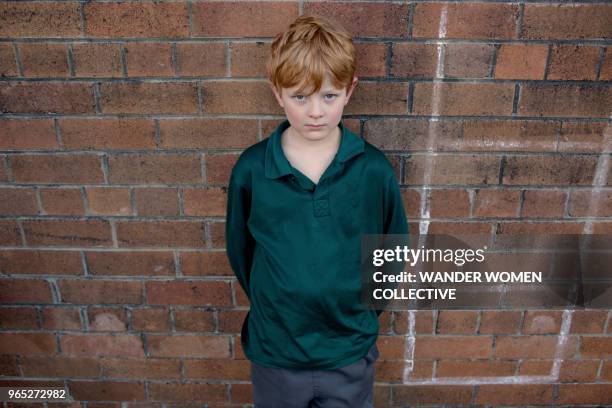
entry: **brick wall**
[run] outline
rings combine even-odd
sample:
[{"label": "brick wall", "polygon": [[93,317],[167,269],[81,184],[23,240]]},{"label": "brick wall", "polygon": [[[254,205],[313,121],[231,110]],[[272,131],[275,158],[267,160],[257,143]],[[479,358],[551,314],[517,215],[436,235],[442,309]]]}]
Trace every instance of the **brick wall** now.
[{"label": "brick wall", "polygon": [[[335,18],[353,32],[359,55],[359,84],[345,112],[347,126],[387,153],[395,166],[413,231],[429,220],[428,233],[473,231],[492,235],[507,232],[612,233],[611,109],[612,105],[612,5],[601,2],[327,2],[154,2],[0,1],[0,11],[0,359],[0,386],[68,386],[71,394],[86,408],[245,406],[252,402],[248,362],[240,349],[239,330],[249,305],[225,259],[223,233],[228,175],[241,150],[267,136],[284,116],[264,82],[264,64],[271,39],[300,14],[321,13]],[[456,311],[384,312],[381,319],[374,406],[592,406],[612,404],[612,313],[607,310],[564,310]],[[402,384],[407,346],[413,350],[408,383]]]}]

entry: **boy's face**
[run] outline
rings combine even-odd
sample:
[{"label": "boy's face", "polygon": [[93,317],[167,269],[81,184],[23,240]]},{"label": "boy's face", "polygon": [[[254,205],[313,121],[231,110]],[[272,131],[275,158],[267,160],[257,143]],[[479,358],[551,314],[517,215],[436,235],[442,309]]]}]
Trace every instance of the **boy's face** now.
[{"label": "boy's face", "polygon": [[[297,93],[298,85],[291,88],[283,88],[280,95],[272,85],[272,90],[280,106],[284,108],[287,118],[294,131],[304,138],[313,141],[323,139],[334,133],[341,119],[344,107],[348,102],[357,82],[357,77],[354,77],[349,90],[335,88],[332,84],[330,75],[326,74],[320,90],[306,97],[305,92]],[[322,125],[316,127],[310,125]]]}]

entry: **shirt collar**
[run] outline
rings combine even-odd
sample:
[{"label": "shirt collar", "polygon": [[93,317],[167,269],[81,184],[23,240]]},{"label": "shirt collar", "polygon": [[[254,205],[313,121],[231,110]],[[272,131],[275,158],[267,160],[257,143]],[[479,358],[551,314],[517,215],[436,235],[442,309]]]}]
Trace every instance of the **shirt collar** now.
[{"label": "shirt collar", "polygon": [[[289,121],[286,119],[278,125],[276,129],[270,136],[267,144],[265,156],[265,177],[274,179],[288,174],[292,174],[291,166],[282,149],[281,140],[282,133],[290,126]],[[358,154],[364,152],[364,141],[358,136],[353,133],[340,120],[339,125],[341,135],[340,146],[333,160],[334,161],[342,164]]]}]

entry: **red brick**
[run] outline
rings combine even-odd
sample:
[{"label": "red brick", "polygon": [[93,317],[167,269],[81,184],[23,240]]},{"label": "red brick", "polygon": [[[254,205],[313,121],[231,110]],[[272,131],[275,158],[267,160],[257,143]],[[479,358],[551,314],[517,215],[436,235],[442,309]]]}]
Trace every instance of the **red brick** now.
[{"label": "red brick", "polygon": [[226,248],[225,239],[225,222],[214,222],[210,221],[212,222],[207,222],[207,226],[211,239],[212,247],[216,249],[219,248]]},{"label": "red brick", "polygon": [[89,207],[89,213],[92,215],[132,215],[132,210],[130,200],[130,194],[129,189],[125,188],[103,187],[87,187],[86,191]]},{"label": "red brick", "polygon": [[15,77],[19,74],[15,57],[15,54],[12,43],[2,43],[0,46],[0,77]]},{"label": "red brick", "polygon": [[562,125],[558,149],[559,151],[578,152],[592,152],[599,153],[606,149],[605,147],[607,135],[609,129],[607,123],[589,122],[563,122]]},{"label": "red brick", "polygon": [[85,36],[90,37],[115,38],[119,37],[136,38],[154,38],[165,37],[184,38],[189,36],[189,23],[187,3],[121,3],[89,3],[83,5],[85,19],[87,23],[85,27]]},{"label": "red brick", "polygon": [[238,334],[240,333],[248,311],[240,310],[228,310],[226,311],[219,311],[218,317],[219,325],[219,332],[232,333]]},{"label": "red brick", "polygon": [[180,305],[211,306],[220,307],[232,305],[230,285],[226,282],[222,281],[207,281],[203,282],[195,281],[166,281],[154,282],[147,282],[146,290],[147,296],[147,304],[164,305]]},{"label": "red brick", "polygon": [[9,177],[7,173],[8,166],[7,161],[5,156],[0,155],[0,180],[1,182],[5,182],[9,181]]},{"label": "red brick", "polygon": [[402,115],[407,113],[408,89],[408,83],[384,82],[365,82],[361,81],[357,86],[350,99],[350,101],[345,107],[344,114],[349,115]]},{"label": "red brick", "polygon": [[223,43],[179,43],[176,45],[178,62],[177,67],[177,71],[180,76],[226,76],[226,45]]},{"label": "red brick", "polygon": [[230,267],[228,259],[225,251],[216,251],[212,252],[180,252],[180,257],[181,269],[184,276],[233,276],[233,273]]},{"label": "red brick", "polygon": [[420,214],[421,192],[417,189],[407,189],[401,188],[400,193],[407,217],[412,218],[419,218]]},{"label": "red brick", "polygon": [[599,59],[599,47],[591,46],[567,45],[554,45],[552,49],[547,79],[552,80],[596,80],[596,69]]},{"label": "red brick", "polygon": [[546,83],[528,83],[521,86],[518,114],[532,116],[558,116],[581,117],[609,117],[609,108],[612,104],[612,87],[602,87],[587,85],[559,84]]},{"label": "red brick", "polygon": [[110,400],[119,401],[142,401],[146,400],[144,382],[131,382],[123,381],[119,382],[105,381],[87,381],[71,380],[69,383],[70,394],[76,401],[83,400],[94,401],[99,400],[106,401]]},{"label": "red brick", "polygon": [[143,300],[142,291],[142,282],[136,281],[102,280],[62,280],[58,281],[58,287],[63,303],[92,304],[123,304],[127,303],[132,304],[141,304]]},{"label": "red brick", "polygon": [[594,382],[597,376],[597,372],[599,365],[599,360],[564,360],[561,365],[559,379],[562,382]]},{"label": "red brick", "polygon": [[80,184],[87,183],[103,183],[104,179],[101,166],[101,157],[95,154],[41,154],[39,155],[16,155],[11,157],[11,166],[13,176],[16,182],[41,184],[48,183]]},{"label": "red brick", "polygon": [[110,331],[115,332],[126,332],[128,324],[126,312],[123,308],[109,307],[90,307],[87,311],[90,331],[101,331],[106,332]]},{"label": "red brick", "polygon": [[59,120],[60,131],[63,145],[68,149],[73,149],[77,150],[86,149],[102,150],[125,149],[155,149],[155,128],[153,120],[144,119],[105,118],[103,119],[65,119]]},{"label": "red brick", "polygon": [[74,63],[74,68],[75,76],[80,77],[123,77],[120,44],[88,43],[76,43],[72,45],[72,52]]},{"label": "red brick", "polygon": [[[415,327],[414,329],[416,334],[434,334],[433,311],[427,310],[419,310],[415,311]],[[395,333],[400,334],[408,334],[408,318],[409,320],[408,312],[402,311],[393,311],[394,316],[393,327]]]},{"label": "red brick", "polygon": [[205,160],[206,164],[206,181],[210,184],[221,184],[228,185],[231,171],[238,158],[239,154],[212,154],[206,156]]},{"label": "red brick", "polygon": [[486,189],[477,189],[475,197],[474,215],[478,217],[517,217],[519,208],[520,194],[520,190]]},{"label": "red brick", "polygon": [[458,189],[432,189],[430,199],[430,217],[469,217],[470,213],[470,204],[469,195],[466,190]]},{"label": "red brick", "polygon": [[[500,222],[496,234],[521,235],[541,235],[576,234],[580,234],[583,229],[583,223],[571,222]],[[498,236],[498,239],[503,237]]]},{"label": "red brick", "polygon": [[572,314],[571,320],[570,333],[586,333],[603,334],[608,314],[608,311],[604,310],[575,310]]},{"label": "red brick", "polygon": [[[431,222],[428,231],[431,234],[445,234],[449,235],[456,234],[460,235],[465,234],[489,234],[493,228],[489,223],[481,222]],[[418,226],[414,227],[411,227],[413,231],[418,230]]]},{"label": "red brick", "polygon": [[597,162],[597,157],[581,156],[570,156],[561,155],[557,156],[508,156],[503,173],[503,184],[556,185],[591,185]]},{"label": "red brick", "polygon": [[547,376],[551,375],[553,364],[553,360],[521,360],[518,374],[522,376]]},{"label": "red brick", "polygon": [[120,247],[191,247],[200,248],[205,245],[204,238],[204,226],[202,222],[198,221],[179,220],[155,221],[117,221],[116,225],[117,233],[117,241]]},{"label": "red brick", "polygon": [[38,220],[24,220],[23,225],[24,231],[28,245],[49,246],[83,246],[92,247],[111,246],[112,242],[110,224],[104,220],[48,220],[40,219]]},{"label": "red brick", "polygon": [[56,377],[79,378],[94,378],[100,376],[100,366],[98,362],[95,358],[77,358],[63,357],[41,356],[22,357],[21,366],[25,377]]},{"label": "red brick", "polygon": [[229,336],[211,335],[212,336],[200,335],[176,335],[172,336],[164,335],[147,335],[147,341],[149,349],[149,357],[179,357],[181,358],[200,357],[217,359],[230,358]]},{"label": "red brick", "polygon": [[413,114],[424,115],[507,115],[511,113],[514,93],[514,85],[502,83],[430,83],[420,82],[415,84],[413,108]]},{"label": "red brick", "polygon": [[193,35],[199,37],[271,37],[283,31],[298,15],[298,3],[267,2],[247,3],[221,2],[203,3],[199,2],[192,5]]},{"label": "red brick", "polygon": [[0,149],[9,150],[26,150],[49,149],[57,149],[58,145],[52,120],[42,119],[38,120],[24,119],[5,119],[0,122]]},{"label": "red brick", "polygon": [[[184,403],[192,403],[193,401],[210,402],[226,402],[228,392],[226,384],[175,383],[162,382],[160,383],[152,383],[147,386],[148,396],[151,400],[170,401],[180,401]],[[224,404],[221,406],[228,406]]]},{"label": "red brick", "polygon": [[425,180],[425,168],[427,168],[426,161],[431,159],[431,177],[426,184],[497,184],[498,178],[500,161],[498,157],[475,155],[458,154],[453,156],[453,160],[448,160],[448,156],[431,156],[415,155],[410,157],[406,162],[404,183],[409,184],[423,184]]},{"label": "red brick", "polygon": [[84,215],[85,213],[83,199],[80,188],[77,187],[73,188],[40,188],[39,193],[41,198],[43,214],[47,215]]},{"label": "red brick", "polygon": [[441,360],[437,362],[436,371],[436,377],[486,377],[509,376],[513,376],[516,368],[516,362],[512,361],[496,360]]},{"label": "red brick", "polygon": [[553,402],[553,386],[549,384],[505,384],[501,385],[493,384],[483,384],[478,387],[475,403],[485,405],[521,405],[519,406],[549,404]]},{"label": "red brick", "polygon": [[246,119],[216,119],[176,119],[160,120],[160,147],[168,149],[220,149],[245,148],[257,142],[258,128],[258,124],[256,120]]},{"label": "red brick", "polygon": [[377,340],[377,347],[380,353],[380,360],[404,360],[405,356],[404,355],[405,345],[406,339],[402,336],[379,336]]},{"label": "red brick", "polygon": [[[264,77],[267,75],[266,70],[266,65],[270,52],[270,44],[262,41],[244,43],[234,42],[231,43],[231,77]],[[224,72],[218,75],[224,75]]]},{"label": "red brick", "polygon": [[171,251],[148,251],[144,252],[112,251],[89,251],[85,252],[89,273],[95,276],[175,276],[175,271],[174,258]]},{"label": "red brick", "polygon": [[599,80],[603,81],[607,81],[612,80],[612,52],[609,47],[605,47],[604,50],[605,53],[600,72]]},{"label": "red brick", "polygon": [[463,133],[457,142],[457,148],[464,150],[489,151],[550,151],[554,150],[558,132],[559,124],[553,121],[511,120],[475,120],[465,119],[463,123]]},{"label": "red brick", "polygon": [[125,54],[128,77],[163,77],[174,76],[174,68],[172,65],[172,52],[170,43],[144,42],[133,42],[125,44]]},{"label": "red brick", "polygon": [[190,216],[225,216],[227,204],[227,194],[226,189],[218,188],[201,188],[195,189],[193,188],[183,189],[185,215]]},{"label": "red brick", "polygon": [[610,358],[612,355],[612,337],[604,337],[586,336],[582,336],[581,339],[580,350],[580,354],[582,358]]},{"label": "red brick", "polygon": [[475,334],[477,324],[478,312],[476,311],[441,310],[438,315],[437,330],[436,332],[442,334]]},{"label": "red brick", "polygon": [[22,365],[24,360],[24,359],[15,355],[0,355],[0,370],[4,375],[8,376],[17,377],[21,375],[19,369],[18,357]]},{"label": "red brick", "polygon": [[198,112],[198,100],[196,83],[148,82],[136,81],[138,82],[109,82],[100,84],[100,105],[103,113],[120,113],[125,114],[129,113],[142,114],[194,114]]},{"label": "red brick", "polygon": [[391,76],[418,78],[432,78],[436,76],[436,70],[438,58],[438,47],[434,44],[410,43],[392,43]]},{"label": "red brick", "polygon": [[607,217],[612,216],[612,190],[602,190],[598,191],[594,190],[573,190],[570,195],[569,212],[569,216],[576,216],[580,217],[585,216],[594,216]]},{"label": "red brick", "polygon": [[0,187],[0,196],[2,199],[0,202],[0,215],[36,215],[38,212],[35,193],[33,189],[29,188],[4,188]]},{"label": "red brick", "polygon": [[496,3],[491,4],[481,3],[468,3],[464,4],[452,3],[418,3],[415,8],[412,35],[416,38],[439,38],[440,25],[442,20],[441,15],[446,9],[446,24],[443,28],[445,34],[442,38],[463,38],[470,39],[474,38],[491,39],[515,39],[519,10],[518,4]]},{"label": "red brick", "polygon": [[461,123],[456,120],[429,121],[420,119],[385,118],[383,119],[368,119],[364,125],[364,136],[367,141],[382,150],[401,150],[405,151],[416,150],[425,150],[429,147],[438,150],[464,150],[461,134]]},{"label": "red brick", "polygon": [[53,333],[0,333],[0,354],[7,354],[34,355],[40,354],[47,355],[55,354],[57,352],[56,347],[55,337]]},{"label": "red brick", "polygon": [[178,196],[177,190],[173,188],[136,188],[134,191],[136,203],[136,214],[142,216],[178,216],[180,211],[179,209]]},{"label": "red brick", "polygon": [[247,360],[200,360],[192,361],[185,361],[185,377],[191,379],[219,380],[246,381],[251,381],[250,368],[250,362]]},{"label": "red brick", "polygon": [[545,71],[548,52],[548,46],[537,44],[502,44],[498,51],[494,77],[497,79],[530,79],[534,80],[543,79]]},{"label": "red brick", "polygon": [[19,250],[8,250],[0,251],[0,269],[5,273],[11,275],[31,275],[35,274],[48,275],[83,275],[81,258],[78,251],[37,250]]},{"label": "red brick", "polygon": [[563,217],[565,212],[565,204],[567,196],[567,192],[565,191],[538,189],[539,190],[525,190],[523,206],[521,216],[524,217],[541,217],[554,218]]},{"label": "red brick", "polygon": [[65,78],[69,76],[68,57],[67,49],[65,44],[41,43],[22,43],[18,45],[22,67],[24,77],[61,77]]},{"label": "red brick", "polygon": [[382,77],[386,76],[387,44],[369,43],[356,43],[355,45],[357,56],[357,65],[355,75],[359,77]]},{"label": "red brick", "polygon": [[602,366],[600,378],[605,381],[609,381],[612,380],[612,360],[604,360]]},{"label": "red brick", "polygon": [[[239,402],[243,403],[247,403],[253,401],[253,389],[252,384],[245,383],[247,384],[233,384],[230,391],[230,400],[235,403]],[[209,408],[222,408],[226,404],[215,407],[209,404]],[[243,406],[241,405],[236,405],[236,408]]]},{"label": "red brick", "polygon": [[31,303],[44,304],[53,302],[51,288],[48,282],[39,280],[35,280],[21,279],[17,280],[13,279],[2,279],[0,282],[0,301],[2,304],[19,303]]},{"label": "red brick", "polygon": [[50,37],[77,37],[81,35],[80,23],[79,4],[75,3],[68,3],[61,1],[56,1],[52,2],[4,2],[0,4],[0,37],[37,37],[41,38]]},{"label": "red brick", "polygon": [[203,109],[204,113],[261,114],[282,114],[283,110],[278,104],[273,95],[268,85],[264,81],[250,82],[213,81],[213,82],[202,82],[202,91]]},{"label": "red brick", "polygon": [[166,308],[158,308],[144,307],[142,308],[135,308],[131,310],[132,318],[132,328],[137,331],[156,332],[165,332],[172,331],[169,322],[169,310]]},{"label": "red brick", "polygon": [[602,39],[612,37],[612,25],[610,25],[610,6],[605,4],[525,4],[521,38],[526,39]]},{"label": "red brick", "polygon": [[95,114],[94,92],[91,84],[72,82],[39,82],[35,81],[27,82],[0,82],[0,110],[5,113],[74,114]]},{"label": "red brick", "polygon": [[608,404],[612,404],[612,383],[607,384],[560,384],[557,398],[556,400],[557,404],[576,404],[581,405],[586,404],[591,405]]},{"label": "red brick", "polygon": [[164,379],[173,380],[180,377],[181,366],[181,362],[177,360],[163,359],[165,360],[148,358],[144,359],[105,359],[98,360],[105,378],[131,378]]},{"label": "red brick", "polygon": [[543,311],[527,310],[525,316],[522,331],[523,334],[552,334],[559,333],[561,329],[562,312],[558,311]]},{"label": "red brick", "polygon": [[466,385],[397,385],[393,387],[393,402],[396,404],[420,404],[424,405],[437,404],[462,404],[469,405],[472,398],[472,386]]},{"label": "red brick", "polygon": [[461,358],[487,358],[491,356],[492,352],[492,338],[489,336],[421,336],[416,338],[414,353],[414,358],[420,359],[425,358],[441,359],[446,358],[458,359]]},{"label": "red brick", "polygon": [[497,336],[494,354],[495,357],[507,359],[526,358],[557,358],[557,352],[560,352],[559,357],[573,357],[576,347],[576,339],[572,337],[567,338],[565,343],[559,347],[558,344],[558,336],[549,336],[533,335],[531,336]]},{"label": "red brick", "polygon": [[[39,329],[39,325],[37,317],[37,310],[33,307],[8,307],[4,307],[0,308],[0,327],[5,330],[8,329],[34,330]],[[4,368],[2,364],[2,360],[0,356],[0,369]]]},{"label": "red brick", "polygon": [[213,311],[203,310],[184,310],[176,309],[174,312],[174,324],[176,331],[181,332],[181,331],[192,332],[216,332],[216,327],[214,313]]},{"label": "red brick", "polygon": [[172,183],[197,183],[201,182],[201,169],[199,157],[195,154],[169,154],[142,155],[132,154],[111,155],[109,158],[109,178],[112,183],[128,183],[132,184],[149,183],[159,184]]},{"label": "red brick", "polygon": [[483,44],[455,44],[451,43],[446,45],[444,61],[444,77],[451,78],[488,78],[494,49],[493,45]]},{"label": "red brick", "polygon": [[49,330],[82,330],[83,328],[80,317],[80,310],[76,307],[52,307],[43,307],[41,314],[42,318],[42,328]]},{"label": "red brick", "polygon": [[304,6],[304,13],[318,15],[327,16],[340,24],[348,30],[353,37],[394,37],[405,38],[408,34],[407,25],[408,21],[409,7],[407,4],[377,4],[362,2],[347,2],[321,3],[306,3]]}]

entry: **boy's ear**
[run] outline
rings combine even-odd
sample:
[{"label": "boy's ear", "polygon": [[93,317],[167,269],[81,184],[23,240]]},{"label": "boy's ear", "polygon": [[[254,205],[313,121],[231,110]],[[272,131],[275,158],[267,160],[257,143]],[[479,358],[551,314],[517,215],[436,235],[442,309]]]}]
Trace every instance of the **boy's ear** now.
[{"label": "boy's ear", "polygon": [[345,102],[345,106],[349,101],[350,97],[352,94],[357,84],[358,80],[357,76],[355,76],[354,75],[353,80],[347,92],[346,100]]},{"label": "boy's ear", "polygon": [[276,88],[271,81],[268,80],[268,84],[276,99],[280,106],[284,108],[284,107],[281,95],[279,93]]}]

